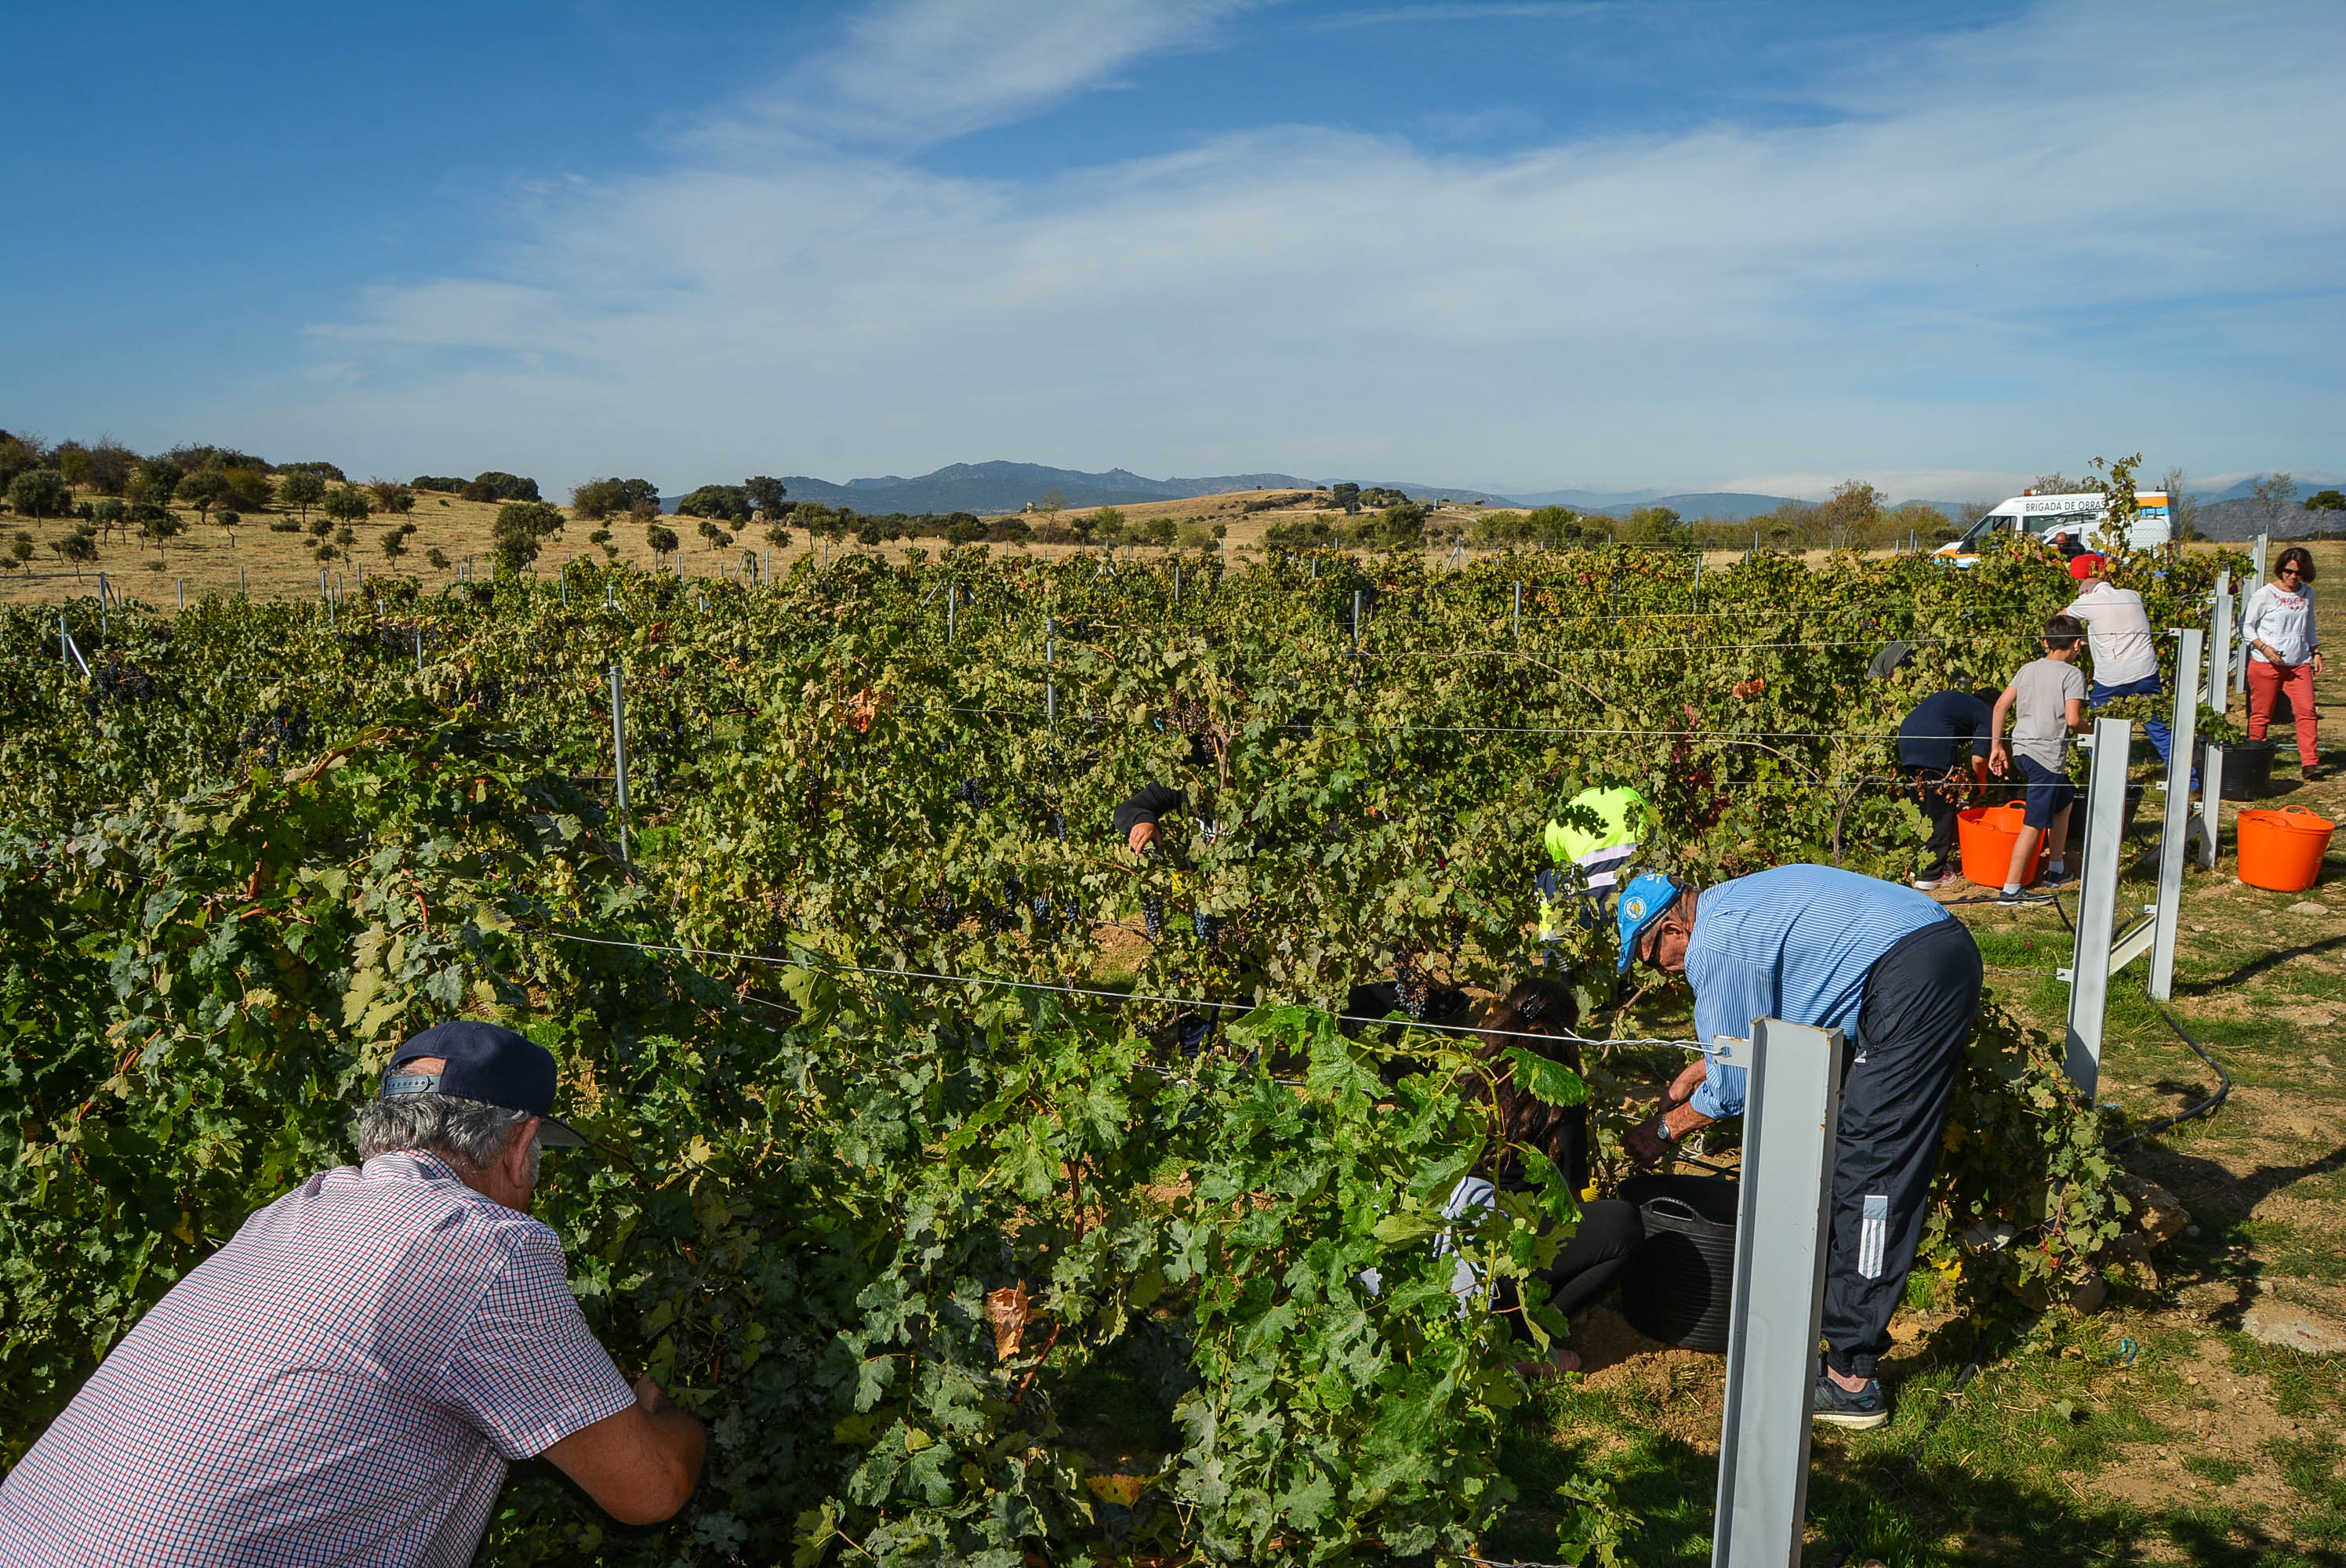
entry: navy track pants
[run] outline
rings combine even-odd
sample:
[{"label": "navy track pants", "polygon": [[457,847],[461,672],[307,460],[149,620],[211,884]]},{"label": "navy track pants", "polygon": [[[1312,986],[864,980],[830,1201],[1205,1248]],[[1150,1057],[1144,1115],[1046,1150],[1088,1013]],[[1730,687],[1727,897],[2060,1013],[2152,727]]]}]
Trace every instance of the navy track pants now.
[{"label": "navy track pants", "polygon": [[1870,971],[1841,1085],[1822,1326],[1831,1367],[1851,1377],[1872,1377],[1891,1343],[1888,1329],[1918,1247],[1953,1085],[1977,1014],[1983,983],[1982,959],[1971,933],[1951,918],[1916,931],[1892,946]]}]

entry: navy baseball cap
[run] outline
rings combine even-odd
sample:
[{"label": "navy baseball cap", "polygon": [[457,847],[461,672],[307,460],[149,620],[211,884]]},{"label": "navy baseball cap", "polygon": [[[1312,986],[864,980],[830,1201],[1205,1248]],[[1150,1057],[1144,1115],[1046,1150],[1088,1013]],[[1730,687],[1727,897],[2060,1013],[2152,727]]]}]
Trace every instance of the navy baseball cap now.
[{"label": "navy baseball cap", "polygon": [[[548,1147],[586,1147],[586,1139],[551,1115],[557,1078],[556,1062],[548,1051],[516,1032],[482,1021],[460,1019],[439,1023],[407,1040],[393,1054],[379,1096],[384,1100],[432,1093],[472,1100],[541,1117],[538,1140]],[[420,1058],[443,1058],[444,1067],[437,1074],[401,1073],[402,1065]]]}]

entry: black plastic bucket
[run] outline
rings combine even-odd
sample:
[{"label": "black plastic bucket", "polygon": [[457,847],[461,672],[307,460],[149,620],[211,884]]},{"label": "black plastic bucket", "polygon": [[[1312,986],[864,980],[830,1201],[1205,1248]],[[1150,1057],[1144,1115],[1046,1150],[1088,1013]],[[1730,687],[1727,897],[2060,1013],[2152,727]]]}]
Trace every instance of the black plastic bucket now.
[{"label": "black plastic bucket", "polygon": [[1617,1195],[1638,1208],[1646,1235],[1620,1282],[1624,1314],[1632,1326],[1649,1338],[1691,1349],[1719,1352],[1727,1348],[1739,1202],[1739,1185],[1731,1178],[1674,1174],[1639,1176],[1622,1182]]},{"label": "black plastic bucket", "polygon": [[2237,742],[2225,748],[2221,798],[2228,799],[2258,799],[2270,794],[2270,773],[2276,748],[2271,740]]}]

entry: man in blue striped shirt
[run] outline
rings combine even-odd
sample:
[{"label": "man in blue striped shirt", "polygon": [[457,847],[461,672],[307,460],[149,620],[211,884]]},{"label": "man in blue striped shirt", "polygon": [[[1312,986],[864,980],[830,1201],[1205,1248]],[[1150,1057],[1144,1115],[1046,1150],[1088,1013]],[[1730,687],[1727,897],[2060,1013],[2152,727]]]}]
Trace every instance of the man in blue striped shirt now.
[{"label": "man in blue striped shirt", "polygon": [[[1617,916],[1623,969],[1640,958],[1691,984],[1698,1039],[1749,1038],[1753,1020],[1767,1017],[1842,1032],[1849,1044],[1838,1126],[1823,1327],[1828,1350],[1813,1399],[1815,1420],[1860,1430],[1885,1425],[1890,1414],[1875,1372],[1920,1237],[1953,1082],[1976,1014],[1984,979],[1980,954],[1968,931],[1933,899],[1899,885],[1820,865],[1788,865],[1699,890],[1649,872],[1625,888]],[[1670,1087],[1658,1114],[1624,1140],[1631,1156],[1648,1165],[1664,1156],[1668,1144],[1743,1109],[1747,1073],[1707,1059],[1693,1062]]]}]

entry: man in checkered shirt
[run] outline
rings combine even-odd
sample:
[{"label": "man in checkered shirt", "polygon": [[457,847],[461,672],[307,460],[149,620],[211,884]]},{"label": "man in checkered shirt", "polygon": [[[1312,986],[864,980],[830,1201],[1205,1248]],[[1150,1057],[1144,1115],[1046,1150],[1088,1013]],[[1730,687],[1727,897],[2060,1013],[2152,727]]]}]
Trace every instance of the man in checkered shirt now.
[{"label": "man in checkered shirt", "polygon": [[511,1461],[544,1454],[620,1522],[647,1524],[673,1515],[694,1491],[703,1457],[704,1431],[646,1376],[631,1388],[590,1331],[566,1284],[565,1256],[554,1232],[527,1216],[542,1145],[578,1147],[584,1140],[551,1115],[556,1064],[541,1046],[495,1025],[461,1020],[425,1030],[395,1053],[381,1095],[359,1118],[360,1166],[325,1171],[253,1215],[226,1246],[168,1292],[117,1346],[0,1486],[0,1563],[9,1567],[342,1564],[370,1568],[469,1563]]}]

